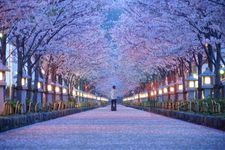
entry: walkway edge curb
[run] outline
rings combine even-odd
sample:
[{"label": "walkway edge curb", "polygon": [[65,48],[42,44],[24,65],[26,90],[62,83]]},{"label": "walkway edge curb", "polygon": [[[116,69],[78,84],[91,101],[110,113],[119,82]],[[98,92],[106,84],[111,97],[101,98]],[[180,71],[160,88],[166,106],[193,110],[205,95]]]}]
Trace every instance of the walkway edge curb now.
[{"label": "walkway edge curb", "polygon": [[31,113],[29,114],[19,115],[0,117],[0,132],[3,132],[8,130],[17,128],[33,124],[40,122],[47,121],[53,119],[54,119],[65,116],[77,113],[94,109],[98,108],[100,107],[93,107],[91,108],[71,109],[62,110],[58,111],[47,112]]},{"label": "walkway edge curb", "polygon": [[169,110],[156,108],[147,108],[132,106],[125,105],[123,106],[130,107],[136,109],[142,110],[165,116],[181,120],[189,122],[196,124],[205,126],[217,129],[224,131],[225,131],[225,118],[209,116],[199,114],[195,114],[186,112],[177,111],[173,110]]}]

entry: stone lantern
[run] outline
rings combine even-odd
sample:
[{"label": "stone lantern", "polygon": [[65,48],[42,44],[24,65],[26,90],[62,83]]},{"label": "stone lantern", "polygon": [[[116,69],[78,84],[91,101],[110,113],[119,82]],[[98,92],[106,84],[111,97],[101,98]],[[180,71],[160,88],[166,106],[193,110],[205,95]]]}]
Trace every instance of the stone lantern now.
[{"label": "stone lantern", "polygon": [[188,95],[189,100],[194,100],[196,97],[197,84],[197,80],[198,81],[196,77],[194,77],[194,74],[191,74],[187,80],[188,85],[187,89]]},{"label": "stone lantern", "polygon": [[58,81],[55,85],[55,99],[56,101],[60,101],[61,99],[61,87],[62,87],[60,83],[59,85]]},{"label": "stone lantern", "polygon": [[212,73],[208,67],[207,67],[205,71],[201,74],[202,80],[202,88],[204,92],[204,97],[206,98],[211,97],[211,93],[213,88],[214,82],[214,78],[215,74],[213,72]]},{"label": "stone lantern", "polygon": [[41,104],[43,99],[44,85],[45,82],[44,79],[39,77],[38,79],[37,86],[38,93],[37,94],[37,103]]},{"label": "stone lantern", "polygon": [[47,97],[48,103],[51,103],[52,105],[53,100],[53,96],[54,92],[53,89],[55,85],[55,83],[51,81],[51,80],[50,78],[47,86]]},{"label": "stone lantern", "polygon": [[175,85],[176,89],[177,99],[179,101],[184,100],[183,86],[182,82],[181,81],[181,80],[180,80],[175,83],[176,87]]},{"label": "stone lantern", "polygon": [[6,86],[5,77],[5,73],[6,71],[10,71],[6,66],[2,64],[2,61],[0,61],[0,113],[2,113],[4,105],[5,97],[5,84]]},{"label": "stone lantern", "polygon": [[72,94],[73,98],[76,98],[76,90],[74,88]]},{"label": "stone lantern", "polygon": [[161,84],[158,89],[158,93],[157,97],[158,95],[158,99],[161,103],[163,100],[163,86]]},{"label": "stone lantern", "polygon": [[63,86],[62,92],[63,94],[63,101],[68,101],[68,97],[69,99],[68,95],[69,91],[68,93],[68,86]]},{"label": "stone lantern", "polygon": [[168,85],[164,85],[166,86],[163,86],[163,101],[168,101]]},{"label": "stone lantern", "polygon": [[21,80],[21,89],[19,89],[21,93],[21,97],[22,109],[22,113],[25,113],[26,111],[26,99],[28,87],[27,84],[28,79],[31,78],[31,77],[24,72],[23,73]]},{"label": "stone lantern", "polygon": [[175,84],[172,82],[168,85],[169,89],[169,94],[170,100],[174,101],[175,99]]},{"label": "stone lantern", "polygon": [[155,92],[155,90],[151,90],[153,91],[150,91],[150,98],[151,100],[155,100],[155,95],[156,97]]}]

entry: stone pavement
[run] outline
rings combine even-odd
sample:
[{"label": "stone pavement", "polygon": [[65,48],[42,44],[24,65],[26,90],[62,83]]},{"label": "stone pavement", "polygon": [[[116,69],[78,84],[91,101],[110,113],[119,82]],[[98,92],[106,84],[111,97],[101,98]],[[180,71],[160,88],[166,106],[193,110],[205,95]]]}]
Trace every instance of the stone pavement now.
[{"label": "stone pavement", "polygon": [[116,112],[111,112],[109,106],[60,118],[35,124],[28,126],[0,133],[0,150],[7,149],[30,149],[28,150],[39,149],[97,149],[103,150],[112,149],[112,150],[119,149],[123,150],[130,149],[199,149],[217,149],[215,150],[225,149],[225,132],[210,128],[158,115],[118,105],[118,108]]}]

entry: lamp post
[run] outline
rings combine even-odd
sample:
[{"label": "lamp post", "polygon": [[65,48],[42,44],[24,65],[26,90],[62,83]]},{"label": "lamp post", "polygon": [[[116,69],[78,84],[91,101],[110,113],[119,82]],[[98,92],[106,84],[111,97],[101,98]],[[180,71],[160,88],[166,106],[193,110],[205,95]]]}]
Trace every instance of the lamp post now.
[{"label": "lamp post", "polygon": [[187,80],[188,86],[187,90],[188,92],[188,96],[189,100],[194,100],[196,97],[197,83],[198,79],[197,81],[197,78],[194,77],[194,74],[191,74]]},{"label": "lamp post", "polygon": [[4,105],[5,97],[5,84],[6,86],[5,77],[5,72],[10,70],[4,65],[3,66],[1,59],[0,61],[0,113],[2,113]]},{"label": "lamp post", "polygon": [[205,71],[201,74],[202,80],[202,87],[204,91],[204,98],[212,97],[211,96],[212,90],[214,82],[214,78],[215,74],[213,72],[212,73],[208,67],[207,67]]}]

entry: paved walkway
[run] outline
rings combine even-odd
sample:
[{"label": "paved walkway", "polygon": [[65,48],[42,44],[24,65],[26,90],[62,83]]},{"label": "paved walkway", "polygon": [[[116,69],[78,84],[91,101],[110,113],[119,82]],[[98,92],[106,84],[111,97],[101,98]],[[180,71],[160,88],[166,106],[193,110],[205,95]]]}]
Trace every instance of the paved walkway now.
[{"label": "paved walkway", "polygon": [[24,127],[0,133],[0,149],[27,149],[31,150],[36,149],[94,149],[100,149],[102,150],[113,149],[111,150],[120,149],[124,150],[129,149],[199,149],[217,149],[215,150],[225,149],[225,132],[209,128],[162,116],[126,107],[119,105],[117,112],[111,112],[109,106],[60,118]]}]

